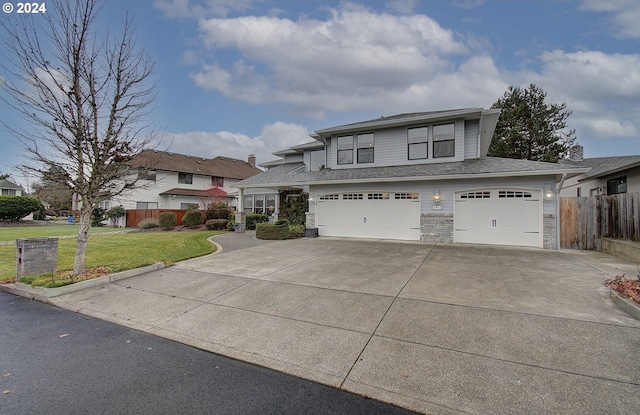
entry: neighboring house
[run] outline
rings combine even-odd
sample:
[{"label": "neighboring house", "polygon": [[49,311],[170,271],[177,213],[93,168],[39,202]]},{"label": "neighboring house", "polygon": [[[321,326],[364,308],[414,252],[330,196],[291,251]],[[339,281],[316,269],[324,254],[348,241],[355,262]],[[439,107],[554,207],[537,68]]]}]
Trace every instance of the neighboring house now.
[{"label": "neighboring house", "polygon": [[[145,175],[139,183],[142,187],[99,203],[104,210],[121,204],[126,210],[139,209],[187,209],[189,205],[196,204],[203,208],[219,202],[225,202],[235,208],[237,190],[234,186],[240,181],[260,173],[264,171],[255,166],[255,156],[249,156],[247,161],[221,156],[211,159],[154,150],[144,150],[131,162],[135,166],[153,165],[153,170],[144,171]],[[271,210],[277,209],[275,202],[277,191],[267,190],[274,202]],[[268,198],[268,195],[256,191],[251,196]],[[263,210],[271,205],[265,204]]]},{"label": "neighboring house", "polygon": [[282,159],[262,164],[269,170],[238,183],[241,194],[255,188],[300,189],[309,193],[309,209],[306,226],[317,228],[320,236],[376,238],[452,243],[471,243],[528,246],[550,249],[557,249],[558,231],[556,183],[564,178],[585,172],[589,169],[558,164],[490,157],[486,156],[499,115],[499,110],[468,109],[403,114],[319,130],[312,135],[315,141],[275,153]]},{"label": "neighboring house", "polygon": [[601,195],[611,195],[615,194],[640,192],[640,155],[587,158],[582,157],[583,151],[581,146],[576,146],[571,149],[570,160],[562,162],[567,165],[591,168],[588,171],[565,181],[562,188],[560,195],[564,197],[587,197]]},{"label": "neighboring house", "polygon": [[21,186],[16,184],[8,179],[0,179],[0,195],[5,196],[23,196],[24,190]]}]

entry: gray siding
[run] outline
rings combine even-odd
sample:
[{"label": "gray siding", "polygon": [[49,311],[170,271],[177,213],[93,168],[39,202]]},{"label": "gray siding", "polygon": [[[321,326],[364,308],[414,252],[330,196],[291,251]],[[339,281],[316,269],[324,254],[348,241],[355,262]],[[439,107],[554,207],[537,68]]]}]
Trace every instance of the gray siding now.
[{"label": "gray siding", "polygon": [[465,121],[464,138],[464,159],[473,159],[478,158],[479,150],[479,120],[471,120],[469,121]]},{"label": "gray siding", "polygon": [[[303,154],[295,154],[291,155],[286,155],[285,158],[285,162],[288,163],[292,163],[303,162]],[[308,153],[308,150],[307,152],[304,153]]]},{"label": "gray siding", "polygon": [[[337,146],[332,144],[337,140],[337,136],[332,137],[327,146],[327,165],[333,169],[344,169],[370,167],[439,163],[464,160],[467,153],[464,148],[471,139],[470,135],[466,133],[465,122],[458,119],[455,123],[455,156],[450,158],[432,158],[432,132],[429,128],[429,159],[412,160],[408,159],[407,127],[385,129],[373,131],[375,139],[374,150],[374,163],[356,164],[357,156],[356,139],[354,134],[354,163],[346,165],[337,165]],[[472,146],[470,152],[474,154],[471,158],[477,158],[478,122],[470,124],[474,130],[471,134],[475,137],[476,142]],[[424,124],[411,127],[430,126],[435,124]]]}]

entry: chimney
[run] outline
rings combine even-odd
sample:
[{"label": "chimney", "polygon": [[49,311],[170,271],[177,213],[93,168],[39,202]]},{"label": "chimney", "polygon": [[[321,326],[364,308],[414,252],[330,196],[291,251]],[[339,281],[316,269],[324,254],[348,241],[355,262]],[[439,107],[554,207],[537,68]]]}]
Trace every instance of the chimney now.
[{"label": "chimney", "polygon": [[256,158],[254,154],[252,154],[248,156],[248,161],[247,161],[250,166],[255,168],[256,166]]},{"label": "chimney", "polygon": [[570,148],[569,155],[569,160],[572,161],[583,161],[583,146],[579,145],[574,145],[574,146]]}]

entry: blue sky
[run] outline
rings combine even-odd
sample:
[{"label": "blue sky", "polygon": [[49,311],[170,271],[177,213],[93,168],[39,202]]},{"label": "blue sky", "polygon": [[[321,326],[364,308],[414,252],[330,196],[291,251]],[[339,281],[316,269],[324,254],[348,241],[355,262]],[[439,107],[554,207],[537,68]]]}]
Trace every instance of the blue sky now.
[{"label": "blue sky", "polygon": [[[456,0],[451,2],[406,0],[373,1],[167,0],[126,2],[114,0],[105,4],[101,24],[114,27],[127,9],[134,14],[139,44],[154,58],[158,99],[153,121],[171,143],[171,151],[207,157],[224,156],[246,159],[248,154],[256,154],[259,163],[273,159],[271,152],[311,140],[307,135],[315,130],[397,113],[469,107],[490,107],[510,85],[525,86],[533,82],[548,93],[548,102],[565,102],[572,113],[568,121],[588,157],[640,154],[640,3],[635,0],[527,1]],[[11,172],[22,184],[27,180],[10,166],[19,164],[22,152],[7,132],[1,131],[0,172]],[[11,113],[0,104],[0,118],[11,121]],[[0,18],[11,19],[17,16],[3,14]]]}]

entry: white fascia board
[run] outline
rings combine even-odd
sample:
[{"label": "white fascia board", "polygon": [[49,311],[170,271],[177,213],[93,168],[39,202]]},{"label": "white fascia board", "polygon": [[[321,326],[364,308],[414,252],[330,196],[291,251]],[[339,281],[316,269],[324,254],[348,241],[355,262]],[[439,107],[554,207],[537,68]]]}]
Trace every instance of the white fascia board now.
[{"label": "white fascia board", "polygon": [[404,118],[396,118],[388,120],[382,119],[361,123],[356,123],[343,126],[329,128],[315,131],[317,135],[324,136],[346,132],[354,132],[383,127],[390,127],[408,125],[421,122],[465,118],[475,114],[479,118],[483,112],[483,108],[471,108],[462,110],[448,111],[444,111],[436,113]]}]

